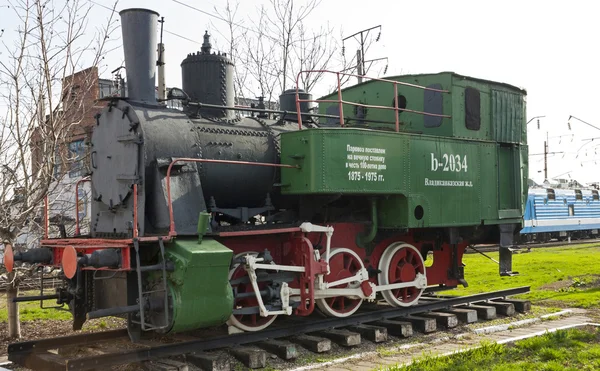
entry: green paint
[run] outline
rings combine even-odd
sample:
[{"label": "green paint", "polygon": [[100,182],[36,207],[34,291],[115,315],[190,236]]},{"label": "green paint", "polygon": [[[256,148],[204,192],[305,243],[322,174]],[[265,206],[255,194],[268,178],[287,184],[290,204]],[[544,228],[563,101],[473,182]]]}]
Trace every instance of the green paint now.
[{"label": "green paint", "polygon": [[494,128],[494,139],[499,142],[514,143],[524,142],[526,133],[525,120],[525,104],[522,95],[507,91],[491,90],[492,127]]},{"label": "green paint", "polygon": [[198,233],[198,244],[202,243],[203,235],[207,232],[208,226],[210,219],[211,214],[203,211],[199,213],[198,225],[197,229]]},{"label": "green paint", "polygon": [[[319,129],[311,129],[281,134],[282,164],[300,165],[300,169],[282,169],[282,192],[289,195],[336,194],[376,196],[379,228],[406,228],[468,226],[513,222],[520,223],[526,198],[528,171],[525,118],[524,91],[508,85],[460,76],[451,72],[432,75],[415,75],[394,77],[390,79],[426,86],[436,86],[451,92],[437,97],[443,114],[452,116],[439,121],[439,127],[432,127],[424,115],[407,112],[400,112],[400,132],[391,131],[394,125],[369,122],[357,119],[359,112],[349,105],[344,110],[347,127],[341,128],[334,122],[327,122]],[[392,107],[394,100],[392,85],[375,81],[348,88],[343,91],[343,100]],[[465,88],[473,88],[479,91],[480,129],[475,131],[466,127]],[[407,109],[425,111],[431,99],[421,88],[398,86],[398,92],[406,97]],[[394,122],[393,111],[378,109],[367,109],[366,120]],[[331,113],[336,104],[323,103],[319,106],[321,113]]]},{"label": "green paint", "polygon": [[[282,134],[282,162],[301,166],[301,169],[282,169],[283,194],[352,194],[379,195],[378,212],[380,228],[390,228],[479,225],[482,221],[486,224],[496,224],[504,218],[521,218],[523,207],[523,196],[527,189],[520,172],[527,164],[521,164],[519,146],[504,147],[498,143],[411,134],[347,128],[349,129],[312,129]],[[302,154],[292,159],[288,154]]]},{"label": "green paint", "polygon": [[200,245],[194,240],[178,239],[167,248],[166,257],[175,264],[175,271],[168,274],[173,306],[173,325],[170,332],[177,332],[192,329],[223,324],[232,313],[233,305],[233,293],[228,278],[229,269],[233,253],[230,249],[212,239],[205,239]]},{"label": "green paint", "polygon": [[[511,85],[463,76],[448,71],[436,74],[404,75],[385,78],[389,80],[446,90],[450,93],[438,93],[441,100],[441,113],[452,117],[442,119],[440,126],[434,127],[425,123],[431,120],[422,114],[403,111],[399,113],[400,127],[402,131],[429,135],[526,144],[526,129],[525,120],[526,114],[525,91]],[[345,101],[394,108],[394,89],[391,83],[371,80],[342,90],[342,96]],[[393,129],[395,125],[395,114],[393,110],[367,108],[366,113],[349,104],[343,104],[343,110],[346,127],[377,128]],[[423,112],[433,112],[432,93],[419,88],[398,85],[398,94],[406,98],[406,109]],[[465,88],[474,88],[480,92],[480,109],[481,123],[479,131],[465,128]],[[338,103],[319,103],[319,113],[339,115]],[[339,127],[339,119],[326,119],[324,125]],[[338,100],[337,92],[318,99],[329,100]]]}]

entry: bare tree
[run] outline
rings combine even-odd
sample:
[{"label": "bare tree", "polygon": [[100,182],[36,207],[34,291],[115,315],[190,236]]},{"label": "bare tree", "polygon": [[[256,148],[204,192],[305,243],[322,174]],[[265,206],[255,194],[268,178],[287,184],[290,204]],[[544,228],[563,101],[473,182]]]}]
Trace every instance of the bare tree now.
[{"label": "bare tree", "polygon": [[[276,54],[267,24],[268,15],[266,7],[260,6],[258,20],[252,33],[248,33],[244,35],[245,47],[244,66],[248,74],[258,86],[259,91],[261,96],[265,97],[267,101],[271,101],[273,98],[275,87],[277,83],[278,67]],[[246,92],[251,96],[253,92]]]},{"label": "bare tree", "polygon": [[[223,39],[227,40],[229,54],[236,67],[235,84],[237,97],[261,95],[269,102],[286,88],[292,88],[290,81],[294,83],[299,72],[305,70],[327,69],[338,70],[335,66],[340,64],[336,58],[339,53],[340,45],[333,36],[333,28],[328,26],[315,30],[307,29],[306,20],[320,4],[320,0],[307,0],[302,6],[291,0],[270,0],[270,5],[257,7],[257,12],[251,16],[251,27],[246,27],[238,17],[239,2],[232,2],[228,0],[225,9],[221,11],[215,8],[219,19],[227,24],[226,31],[220,32],[218,27],[214,27]],[[312,74],[303,74],[301,84],[305,90],[311,90],[324,78],[324,73],[314,73]]]},{"label": "bare tree", "polygon": [[293,75],[293,81],[295,82],[296,76],[302,71],[318,71],[320,72],[305,73],[299,74],[299,83],[304,91],[311,91],[315,86],[324,76],[326,72],[321,72],[330,68],[337,52],[337,46],[333,37],[333,29],[328,26],[317,31],[308,31],[303,23],[298,24],[298,44],[293,50],[296,62],[291,64]]},{"label": "bare tree", "polygon": [[320,3],[320,0],[309,0],[305,5],[295,8],[293,0],[271,0],[273,15],[268,17],[270,25],[273,30],[271,34],[272,38],[278,45],[280,53],[279,57],[281,61],[278,76],[279,87],[281,91],[286,90],[288,81],[296,79],[289,76],[291,68],[291,57],[300,40],[297,33],[304,20],[311,14]]},{"label": "bare tree", "polygon": [[[46,222],[41,216],[46,195],[50,194],[51,210],[56,206],[62,207],[63,178],[71,163],[80,158],[75,158],[67,145],[86,114],[83,97],[98,89],[98,76],[97,67],[102,58],[110,35],[115,27],[114,10],[104,27],[97,29],[94,37],[90,38],[87,28],[92,7],[89,1],[9,0],[9,6],[14,18],[18,20],[18,28],[13,32],[6,31],[2,36],[2,43],[5,51],[0,60],[0,85],[4,88],[0,92],[0,107],[6,106],[0,136],[0,163],[3,175],[0,179],[0,240],[5,246],[11,245],[18,249],[37,242]],[[14,271],[7,277],[12,284],[7,287],[9,318],[9,337],[20,337],[20,328],[18,318],[18,307],[11,302],[18,294],[19,275]],[[69,77],[84,65],[93,66],[90,73],[80,74],[78,79]]]},{"label": "bare tree", "polygon": [[218,27],[214,27],[217,31],[228,43],[228,54],[235,67],[234,81],[235,97],[244,97],[244,89],[248,75],[248,71],[242,64],[244,56],[240,51],[240,47],[243,41],[244,41],[243,32],[248,30],[241,22],[238,18],[239,0],[233,3],[227,0],[225,10],[221,13],[217,7],[215,7],[215,11],[227,25],[227,31],[225,34],[220,32]]}]

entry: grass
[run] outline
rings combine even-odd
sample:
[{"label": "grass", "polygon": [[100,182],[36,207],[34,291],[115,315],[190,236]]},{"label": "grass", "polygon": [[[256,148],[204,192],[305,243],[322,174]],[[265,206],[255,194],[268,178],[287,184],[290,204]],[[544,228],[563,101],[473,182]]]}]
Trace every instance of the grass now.
[{"label": "grass", "polygon": [[[504,289],[511,287],[531,286],[531,293],[519,296],[524,299],[528,299],[537,304],[552,305],[560,307],[570,306],[586,308],[597,307],[600,303],[600,244],[588,244],[584,245],[532,249],[529,253],[514,254],[513,259],[513,270],[519,272],[519,276],[507,277],[500,277],[498,271],[499,266],[480,254],[467,254],[462,258],[465,265],[465,276],[470,287],[447,291],[451,295],[466,295]],[[498,260],[498,253],[488,253],[492,257]]]},{"label": "grass", "polygon": [[[62,310],[50,309],[44,309],[40,308],[40,304],[38,300],[33,302],[23,302],[19,303],[20,321],[47,320],[71,320],[72,318],[70,312]],[[7,303],[6,294],[0,296],[0,323],[6,323],[8,319]],[[39,291],[29,291],[27,292],[21,292],[19,296],[39,295]],[[51,306],[56,305],[56,300],[48,300],[43,302],[45,306]],[[68,309],[66,304],[64,308]]]},{"label": "grass", "polygon": [[386,370],[393,371],[442,371],[449,370],[456,371],[479,370],[502,371],[534,371],[555,371],[596,370],[600,368],[600,331],[596,329],[587,330],[574,329],[549,333],[517,342],[513,345],[503,345],[495,343],[485,342],[478,348],[444,357],[437,357],[425,356],[406,366],[394,366]]}]

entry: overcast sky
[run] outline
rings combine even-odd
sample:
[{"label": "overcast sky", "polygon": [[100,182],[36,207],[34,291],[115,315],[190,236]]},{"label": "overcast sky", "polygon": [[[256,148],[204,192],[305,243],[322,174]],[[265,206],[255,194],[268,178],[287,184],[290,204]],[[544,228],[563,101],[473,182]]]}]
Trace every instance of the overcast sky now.
[{"label": "overcast sky", "polygon": [[[583,182],[600,181],[600,155],[595,154],[600,151],[600,131],[572,119],[572,132],[567,129],[567,120],[571,114],[600,128],[600,116],[597,112],[597,86],[600,81],[600,59],[596,39],[600,35],[599,6],[595,1],[524,1],[506,0],[501,2],[456,0],[403,1],[363,0],[323,0],[307,22],[314,29],[327,22],[336,29],[335,36],[342,30],[347,35],[371,26],[382,25],[381,39],[368,51],[367,58],[389,57],[389,67],[386,75],[405,73],[432,73],[447,71],[511,84],[527,90],[527,119],[544,114],[538,131],[535,119],[528,126],[530,154],[542,153],[544,140],[548,131],[550,152],[565,152],[549,156],[549,177],[563,174]],[[170,0],[120,0],[117,9],[140,7],[153,9],[165,18],[165,41],[167,52],[167,86],[181,86],[180,62],[188,53],[199,49],[203,33],[208,28],[213,35],[213,45],[226,46],[226,40],[219,39],[217,29],[225,30],[225,23]],[[268,0],[241,0],[238,22],[251,28],[257,5],[268,4]],[[226,0],[179,0],[215,15],[215,8],[224,11]],[[530,156],[530,178],[543,182],[543,156]],[[118,48],[106,55],[104,62],[107,72],[121,65],[123,58],[122,49]],[[105,21],[109,14],[108,10],[96,5],[89,27],[94,27]],[[11,21],[4,16],[6,10],[0,9],[1,28],[11,29]],[[370,73],[376,75],[383,70],[385,63],[373,66]],[[354,54],[357,43],[346,43],[346,51]],[[109,0],[94,0],[109,7],[113,2]],[[174,32],[198,43],[174,36]],[[584,146],[587,138],[599,138]],[[119,29],[114,38],[121,38]]]}]

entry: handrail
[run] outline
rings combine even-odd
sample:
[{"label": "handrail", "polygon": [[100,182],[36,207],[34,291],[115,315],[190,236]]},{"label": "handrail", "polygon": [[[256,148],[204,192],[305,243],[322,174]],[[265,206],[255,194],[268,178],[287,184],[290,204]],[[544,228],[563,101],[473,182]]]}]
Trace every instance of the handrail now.
[{"label": "handrail", "polygon": [[75,234],[76,236],[80,235],[79,214],[79,194],[78,196],[79,185],[84,182],[91,182],[91,178],[87,177],[81,179],[76,182],[75,189],[75,197],[76,203],[75,201],[76,206],[75,217],[76,223]]},{"label": "handrail", "polygon": [[[300,166],[283,164],[255,162],[228,160],[205,159],[191,158],[175,158],[169,165],[166,176],[166,188],[168,200],[169,218],[169,235],[162,238],[168,240],[176,236],[171,193],[170,177],[173,165],[179,162],[196,162],[203,163],[232,164],[267,167],[290,168],[295,168],[299,170]],[[138,185],[134,182],[133,187],[133,238],[141,241],[150,239],[143,237],[139,238],[138,221]],[[80,232],[78,212],[78,188],[80,183],[91,181],[90,177],[79,180],[76,184],[75,190],[76,194],[76,237]],[[44,240],[48,240],[48,224],[49,220],[48,213],[48,194],[44,198],[45,207],[44,208]],[[126,242],[131,240],[122,240]]]},{"label": "handrail", "polygon": [[[169,216],[170,223],[169,224],[169,237],[174,237],[177,235],[175,229],[172,200],[171,195],[170,176],[173,165],[179,162],[193,162],[206,163],[231,164],[257,166],[269,167],[290,168],[295,168],[299,170],[300,166],[294,165],[278,164],[274,163],[252,162],[245,161],[225,160],[208,159],[188,158],[174,158],[167,169],[166,178],[166,189],[168,202]],[[134,220],[137,220],[137,208],[134,207]],[[136,202],[137,197],[134,197],[134,202]]]},{"label": "handrail", "polygon": [[[86,177],[77,181],[75,187],[75,224],[76,222],[75,231],[75,236],[78,236],[80,233],[79,218],[79,198],[78,193],[79,185],[84,182],[91,182],[91,178]],[[47,240],[49,236],[49,207],[48,192],[44,197],[44,230],[43,239]]]},{"label": "handrail", "polygon": [[[311,102],[318,103],[339,103],[339,109],[340,126],[344,126],[343,104],[368,108],[395,110],[395,131],[399,133],[399,120],[398,93],[397,86],[399,85],[442,93],[450,93],[448,90],[432,88],[404,82],[386,79],[365,76],[341,72],[326,70],[304,70],[297,73],[296,84],[296,108],[299,130],[302,130],[302,125],[300,103],[303,102],[307,103]],[[344,101],[342,97],[341,84],[340,75],[352,77],[359,77],[371,80],[391,83],[394,87],[394,107],[361,104],[356,102]],[[305,73],[331,73],[336,74],[337,82],[337,90],[338,100],[325,99],[323,100],[305,99],[300,99],[299,94],[299,80],[301,75]],[[437,114],[403,108],[402,111],[436,117],[451,118],[451,115]]]}]

